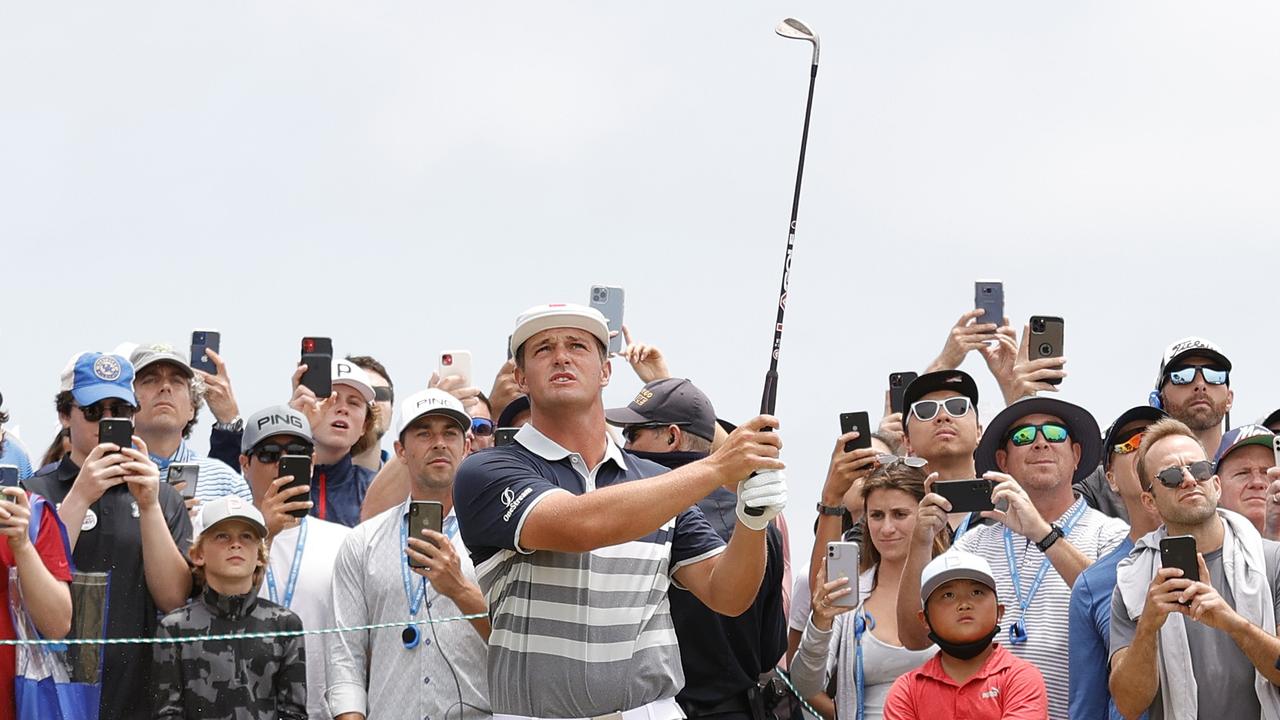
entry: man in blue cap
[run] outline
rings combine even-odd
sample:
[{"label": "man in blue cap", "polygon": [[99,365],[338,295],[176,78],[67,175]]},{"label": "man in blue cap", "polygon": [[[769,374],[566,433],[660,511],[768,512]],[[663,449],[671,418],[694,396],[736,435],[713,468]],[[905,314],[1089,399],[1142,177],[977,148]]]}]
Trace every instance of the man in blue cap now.
[{"label": "man in blue cap", "polygon": [[[59,515],[66,525],[77,570],[110,573],[106,637],[149,637],[155,635],[159,612],[168,612],[185,605],[193,583],[185,555],[193,531],[181,495],[160,480],[158,468],[149,458],[146,444],[134,434],[132,448],[98,442],[99,421],[105,417],[131,419],[137,407],[131,363],[121,356],[86,352],[75,355],[64,371],[55,403],[61,424],[68,429],[71,451],[61,461],[27,480],[23,486],[59,505]],[[151,718],[150,687],[151,647],[143,644],[117,644],[104,647],[100,711],[103,718]]]}]

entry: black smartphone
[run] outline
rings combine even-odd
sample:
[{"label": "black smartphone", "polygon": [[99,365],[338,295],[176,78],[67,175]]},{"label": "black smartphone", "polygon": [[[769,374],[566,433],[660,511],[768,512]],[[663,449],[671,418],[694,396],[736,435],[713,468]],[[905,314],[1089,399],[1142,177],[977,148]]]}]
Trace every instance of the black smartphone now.
[{"label": "black smartphone", "polygon": [[[279,458],[277,477],[292,476],[292,480],[280,489],[281,491],[310,484],[312,471],[311,457],[302,455],[283,455]],[[308,514],[307,509],[291,510],[289,514],[300,519]],[[309,497],[305,494],[291,497],[289,501],[305,501]]]},{"label": "black smartphone", "polygon": [[15,487],[19,485],[19,469],[17,465],[0,465],[0,487]]},{"label": "black smartphone", "polygon": [[211,350],[215,353],[220,353],[220,333],[215,330],[194,330],[192,334],[190,353],[191,367],[212,374],[217,374],[217,369],[212,361],[206,354],[205,350]]},{"label": "black smartphone", "polygon": [[[1064,325],[1063,319],[1059,317],[1034,315],[1030,318],[1029,325],[1031,336],[1028,346],[1030,359],[1061,357],[1063,353]],[[1061,378],[1056,378],[1045,381],[1054,385],[1060,384]]]},{"label": "black smartphone", "polygon": [[332,364],[333,352],[331,339],[326,337],[303,337],[301,344],[300,364],[307,364],[307,370],[301,379],[301,384],[312,390],[318,400],[323,400],[332,394]]},{"label": "black smartphone", "polygon": [[855,430],[859,433],[859,437],[845,443],[844,452],[850,452],[857,449],[871,448],[871,432],[869,414],[863,410],[858,412],[840,413],[841,435]]},{"label": "black smartphone", "polygon": [[98,440],[99,444],[112,443],[123,449],[132,447],[133,424],[130,419],[122,418],[102,418],[99,422],[99,433]]},{"label": "black smartphone", "polygon": [[176,485],[180,483],[186,483],[180,491],[185,500],[195,497],[200,468],[197,463],[182,463],[174,462],[168,466],[167,480],[170,485]]},{"label": "black smartphone", "polygon": [[936,493],[947,499],[951,506],[951,512],[974,512],[997,509],[990,499],[994,488],[993,484],[988,479],[981,478],[946,481],[937,481],[933,483],[932,492]]},{"label": "black smartphone", "polygon": [[1181,569],[1184,577],[1198,582],[1200,580],[1195,537],[1188,535],[1166,537],[1160,541],[1161,565],[1166,568],[1173,567]]},{"label": "black smartphone", "polygon": [[[425,528],[438,533],[442,532],[443,512],[443,507],[440,502],[432,501],[411,501],[409,508],[409,525],[408,529],[409,537],[424,539],[421,533]],[[417,563],[410,556],[409,563],[410,567],[425,567]]]},{"label": "black smartphone", "polygon": [[507,428],[497,428],[494,433],[494,446],[499,447],[511,444],[515,442],[515,436],[520,428],[505,427]]},{"label": "black smartphone", "polygon": [[889,381],[890,403],[891,413],[900,413],[904,412],[904,401],[905,391],[908,385],[918,377],[917,373],[910,371],[893,372],[889,376]]},{"label": "black smartphone", "polygon": [[997,280],[980,280],[975,282],[975,309],[984,309],[984,314],[975,320],[979,324],[994,324],[998,326],[1003,325],[1004,311],[1004,298],[1002,282]]}]

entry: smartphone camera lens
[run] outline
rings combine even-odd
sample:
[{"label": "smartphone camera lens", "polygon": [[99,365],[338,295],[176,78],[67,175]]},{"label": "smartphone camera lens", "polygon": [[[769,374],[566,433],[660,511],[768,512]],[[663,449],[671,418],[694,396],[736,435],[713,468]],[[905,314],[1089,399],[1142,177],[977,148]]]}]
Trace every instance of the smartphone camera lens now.
[{"label": "smartphone camera lens", "polygon": [[1039,351],[1042,356],[1049,356],[1052,352],[1052,348],[1051,344],[1047,343],[1042,343],[1039,347]]},{"label": "smartphone camera lens", "polygon": [[303,348],[304,352],[313,352],[315,349],[315,341],[312,339],[307,339],[303,341]]},{"label": "smartphone camera lens", "polygon": [[607,291],[602,288],[596,288],[593,293],[593,300],[597,302],[603,302],[607,300]]},{"label": "smartphone camera lens", "polygon": [[453,362],[452,354],[444,354],[441,358],[441,364],[445,366],[451,366]]},{"label": "smartphone camera lens", "polygon": [[1033,332],[1040,333],[1045,331],[1046,325],[1044,319],[1036,319],[1032,324],[1032,328]]}]

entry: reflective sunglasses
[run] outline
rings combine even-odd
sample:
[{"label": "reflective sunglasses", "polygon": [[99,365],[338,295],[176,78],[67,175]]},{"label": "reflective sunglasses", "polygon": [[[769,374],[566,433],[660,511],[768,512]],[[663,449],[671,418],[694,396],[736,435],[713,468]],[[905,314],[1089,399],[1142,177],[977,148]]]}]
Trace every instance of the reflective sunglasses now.
[{"label": "reflective sunglasses", "polygon": [[889,466],[896,463],[901,463],[908,467],[920,469],[927,465],[927,460],[919,457],[905,456],[899,456],[891,454],[880,454],[876,456],[876,462],[882,466]]},{"label": "reflective sunglasses", "polygon": [[1145,434],[1145,430],[1136,432],[1122,443],[1114,444],[1111,449],[1112,454],[1124,455],[1132,453],[1138,450],[1142,439]]},{"label": "reflective sunglasses", "polygon": [[485,418],[473,418],[471,424],[471,431],[475,436],[484,437],[490,436],[494,433],[495,427],[492,420]]},{"label": "reflective sunglasses", "polygon": [[1198,483],[1207,481],[1213,476],[1213,463],[1207,460],[1202,460],[1185,465],[1168,467],[1158,472],[1155,477],[1161,484],[1171,489],[1179,487],[1183,481],[1185,471]]},{"label": "reflective sunglasses", "polygon": [[629,443],[635,443],[639,431],[649,429],[661,429],[673,425],[680,427],[686,426],[690,423],[649,423],[647,424],[640,424],[627,426],[622,429],[622,434],[625,440]]},{"label": "reflective sunglasses", "polygon": [[310,456],[314,450],[311,445],[303,443],[289,444],[283,447],[273,443],[267,443],[259,446],[251,451],[251,456],[257,459],[260,463],[267,464],[277,463],[282,455],[297,455]]},{"label": "reflective sunglasses", "polygon": [[936,417],[940,409],[944,409],[951,418],[960,418],[971,410],[971,400],[967,397],[959,396],[938,400],[918,400],[910,406],[911,414],[921,421],[928,421]]},{"label": "reflective sunglasses", "polygon": [[1200,372],[1206,384],[1213,385],[1222,385],[1228,382],[1229,374],[1228,370],[1210,366],[1188,366],[1167,372],[1168,378],[1175,385],[1187,385],[1194,382],[1196,371]]},{"label": "reflective sunglasses", "polygon": [[388,386],[377,386],[373,388],[375,402],[387,402],[389,403],[394,401],[394,391],[392,387]]},{"label": "reflective sunglasses", "polygon": [[1006,442],[1012,442],[1015,447],[1023,447],[1034,443],[1038,432],[1047,442],[1056,444],[1065,442],[1070,436],[1068,429],[1063,425],[1055,423],[1045,423],[1038,425],[1029,424],[1020,426],[1011,431]]},{"label": "reflective sunglasses", "polygon": [[78,406],[86,420],[90,422],[98,422],[105,416],[124,419],[132,418],[136,412],[136,408],[122,401],[109,404],[103,401],[86,406]]}]

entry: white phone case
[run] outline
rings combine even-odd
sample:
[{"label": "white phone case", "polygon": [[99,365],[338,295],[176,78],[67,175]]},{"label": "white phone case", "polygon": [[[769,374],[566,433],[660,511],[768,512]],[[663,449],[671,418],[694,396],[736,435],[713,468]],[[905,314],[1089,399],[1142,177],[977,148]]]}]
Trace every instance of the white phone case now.
[{"label": "white phone case", "polygon": [[850,579],[847,587],[852,591],[836,600],[831,604],[842,607],[854,607],[858,604],[859,592],[859,544],[855,542],[840,542],[828,542],[827,559],[827,582],[843,577]]},{"label": "white phone case", "polygon": [[472,361],[471,352],[467,350],[446,350],[441,353],[437,370],[438,377],[442,379],[447,376],[454,375],[462,377],[464,387],[472,387]]}]

